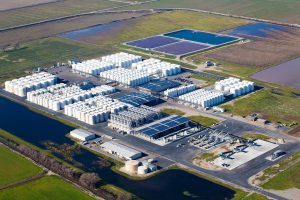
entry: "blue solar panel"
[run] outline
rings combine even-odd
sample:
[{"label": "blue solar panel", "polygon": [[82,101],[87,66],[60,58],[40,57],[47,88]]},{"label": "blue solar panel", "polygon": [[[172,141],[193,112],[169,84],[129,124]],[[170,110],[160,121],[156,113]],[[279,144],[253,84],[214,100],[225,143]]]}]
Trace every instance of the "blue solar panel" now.
[{"label": "blue solar panel", "polygon": [[166,90],[169,89],[180,86],[181,84],[177,82],[169,80],[156,80],[158,81],[154,81],[141,85],[140,87],[144,88],[148,90],[150,90],[154,92],[161,92]]},{"label": "blue solar panel", "polygon": [[178,123],[174,121],[170,121],[170,122],[163,123],[166,125],[170,127],[173,127],[178,125]]},{"label": "blue solar panel", "polygon": [[184,117],[178,116],[171,119],[173,120],[180,123],[185,123],[189,121],[190,120]]},{"label": "blue solar panel", "polygon": [[145,134],[149,136],[152,136],[158,133],[159,132],[153,129],[149,129],[149,130],[142,132]]},{"label": "blue solar panel", "polygon": [[130,104],[134,106],[137,106],[148,103],[157,99],[151,95],[142,93],[138,93],[134,92],[132,93],[130,93],[118,98],[121,101]]},{"label": "blue solar panel", "polygon": [[159,132],[166,130],[170,128],[170,127],[162,125],[161,125],[154,127],[153,125],[151,128],[161,131]]}]

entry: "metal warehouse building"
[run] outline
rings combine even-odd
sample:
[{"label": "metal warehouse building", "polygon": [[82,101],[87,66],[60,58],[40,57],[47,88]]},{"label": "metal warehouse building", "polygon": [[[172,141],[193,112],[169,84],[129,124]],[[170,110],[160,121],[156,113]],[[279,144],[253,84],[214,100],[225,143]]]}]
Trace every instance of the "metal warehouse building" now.
[{"label": "metal warehouse building", "polygon": [[95,134],[92,133],[88,131],[81,129],[76,129],[70,132],[70,136],[74,138],[82,141],[86,141],[91,140],[95,138]]},{"label": "metal warehouse building", "polygon": [[111,142],[106,142],[102,144],[101,143],[101,148],[105,151],[109,153],[117,156],[124,159],[128,160],[132,160],[140,158],[142,156],[142,152],[137,151],[124,145],[118,143],[114,141],[109,141]]}]

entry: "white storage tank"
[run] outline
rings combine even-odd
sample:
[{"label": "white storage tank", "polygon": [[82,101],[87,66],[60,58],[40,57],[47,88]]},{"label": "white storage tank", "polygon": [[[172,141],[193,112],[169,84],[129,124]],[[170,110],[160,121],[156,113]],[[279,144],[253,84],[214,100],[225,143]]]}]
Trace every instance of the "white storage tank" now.
[{"label": "white storage tank", "polygon": [[137,174],[143,175],[148,173],[148,167],[146,166],[139,166],[137,172],[139,173]]}]

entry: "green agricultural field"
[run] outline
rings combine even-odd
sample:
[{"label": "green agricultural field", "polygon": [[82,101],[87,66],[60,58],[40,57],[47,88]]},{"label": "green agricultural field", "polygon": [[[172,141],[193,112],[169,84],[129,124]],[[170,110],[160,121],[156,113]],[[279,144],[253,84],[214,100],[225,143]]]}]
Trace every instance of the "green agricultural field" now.
[{"label": "green agricultural field", "polygon": [[2,186],[29,178],[43,171],[42,170],[42,169],[32,163],[28,160],[21,156],[13,152],[5,147],[1,145],[0,146],[0,186]]},{"label": "green agricultural field", "polygon": [[89,200],[93,199],[93,198],[77,189],[76,187],[66,182],[60,178],[55,176],[47,176],[29,183],[0,191],[0,199],[11,199],[34,200],[41,200],[39,199],[48,200],[52,199],[59,200],[68,200],[72,199]]},{"label": "green agricultural field", "polygon": [[250,96],[243,97],[233,102],[229,102],[229,103],[221,106],[231,113],[235,115],[246,116],[256,112],[261,114],[264,118],[269,120],[273,122],[287,123],[300,122],[300,107],[299,98],[294,92],[287,89],[277,89],[265,88],[261,90],[249,95]]},{"label": "green agricultural field", "polygon": [[188,116],[189,119],[202,125],[207,126],[212,126],[214,124],[218,123],[219,121],[215,119],[212,118],[199,115],[196,115],[192,116]]},{"label": "green agricultural field", "polygon": [[22,43],[21,48],[7,52],[0,52],[0,82],[14,77],[19,76],[24,74],[24,70],[31,70],[38,67],[49,66],[60,61],[65,61],[71,58],[79,58],[95,56],[102,52],[107,51],[104,49],[100,49],[95,46],[91,45],[86,45],[67,40],[60,38],[49,38],[23,44]]},{"label": "green agricultural field", "polygon": [[93,11],[110,8],[123,5],[127,5],[116,1],[98,0],[65,0],[63,1],[53,2],[53,3],[28,7],[12,10],[4,11],[0,13],[0,28],[3,28],[20,25],[44,20],[71,15],[80,13]]},{"label": "green agricultural field", "polygon": [[278,0],[221,0],[164,0],[157,1],[139,6],[132,7],[132,9],[145,8],[189,8],[210,11],[218,12],[227,14],[240,15],[249,17],[266,19],[271,20],[275,20],[283,22],[294,23],[300,23],[300,11],[299,13],[300,2],[297,0],[284,0],[286,1]]},{"label": "green agricultural field", "polygon": [[116,37],[110,41],[117,43],[124,42],[151,36],[162,33],[186,28],[206,31],[217,32],[235,27],[249,23],[248,21],[226,17],[217,16],[195,12],[181,11],[174,11],[170,12],[167,12],[156,14],[150,16],[144,17],[138,19],[134,22],[128,24],[120,33],[116,34]]}]

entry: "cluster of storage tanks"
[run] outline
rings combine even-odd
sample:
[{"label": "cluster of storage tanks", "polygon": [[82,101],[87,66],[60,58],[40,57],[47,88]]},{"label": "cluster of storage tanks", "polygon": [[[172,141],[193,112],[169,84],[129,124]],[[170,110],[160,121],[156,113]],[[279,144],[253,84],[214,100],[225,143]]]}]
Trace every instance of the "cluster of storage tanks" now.
[{"label": "cluster of storage tanks", "polygon": [[57,80],[56,76],[49,73],[43,72],[39,73],[38,73],[16,79],[10,81],[6,81],[5,84],[5,90],[11,93],[15,94],[19,96],[24,97],[26,96],[28,92],[34,91],[41,88],[45,88],[52,85],[56,84]]},{"label": "cluster of storage tanks", "polygon": [[249,81],[241,81],[240,79],[232,77],[216,82],[215,85],[215,89],[220,91],[229,92],[235,96],[233,97],[235,97],[249,93],[253,91],[254,91],[254,83]]},{"label": "cluster of storage tanks", "polygon": [[96,76],[101,74],[99,73],[112,69],[114,66],[114,64],[105,61],[101,61],[96,59],[92,59],[90,60],[84,61],[80,63],[76,63],[72,64],[72,68],[74,72],[82,72],[88,74],[90,74]]},{"label": "cluster of storage tanks", "polygon": [[116,92],[116,89],[114,87],[107,85],[100,85],[102,86],[98,86],[90,89],[90,91],[91,91],[93,95],[106,95],[111,94]]},{"label": "cluster of storage tanks", "polygon": [[132,65],[132,69],[133,69],[144,72],[150,74],[159,74],[164,77],[175,75],[181,73],[181,66],[179,65],[166,62],[163,62],[157,59],[151,58],[141,62],[133,63]]},{"label": "cluster of storage tanks", "polygon": [[130,160],[125,163],[125,170],[130,173],[133,174],[145,175],[146,174],[150,172],[153,172],[157,170],[157,166],[156,165],[152,163],[152,159],[147,160],[149,161],[146,160],[141,163],[139,161],[135,160]]},{"label": "cluster of storage tanks", "polygon": [[194,84],[189,84],[191,85],[181,86],[176,88],[168,89],[164,91],[164,96],[171,97],[176,97],[193,91],[196,89],[196,85]]},{"label": "cluster of storage tanks", "polygon": [[142,61],[142,57],[137,55],[127,53],[123,52],[122,52],[114,54],[105,56],[104,55],[101,59],[101,60],[106,62],[111,63],[118,67],[122,67],[127,68],[131,67],[132,63],[134,63]]},{"label": "cluster of storage tanks", "polygon": [[117,82],[131,86],[137,86],[143,84],[144,84],[150,81],[150,78],[148,74],[146,73],[140,72],[135,70],[122,68],[114,68],[114,69],[107,71],[104,72],[100,74],[100,77],[111,80],[117,81]]},{"label": "cluster of storage tanks", "polygon": [[179,96],[179,99],[185,102],[191,103],[194,104],[201,105],[201,107],[206,108],[214,106],[219,104],[223,102],[224,100],[224,96],[222,92],[217,92],[203,89],[199,89],[189,93]]},{"label": "cluster of storage tanks", "polygon": [[91,91],[87,91],[81,90],[79,86],[72,85],[74,86],[68,86],[65,84],[61,83],[56,85],[50,86],[49,87],[45,89],[45,88],[30,92],[27,93],[27,100],[31,102],[35,103],[52,110],[57,111],[64,109],[65,105],[68,105],[78,101],[81,101],[85,99],[93,97]]},{"label": "cluster of storage tanks", "polygon": [[68,86],[63,83],[59,83],[61,84],[58,84],[27,93],[27,100],[34,103],[50,109],[56,111],[58,111],[64,109],[66,105],[69,105],[79,101],[83,101],[92,97],[96,95],[103,94],[107,94],[111,93],[115,91],[115,89],[110,86],[100,86],[93,88],[90,90],[83,90],[78,86],[72,85],[74,86]]},{"label": "cluster of storage tanks", "polygon": [[127,108],[127,105],[117,100],[103,96],[99,95],[101,96],[97,96],[90,99],[86,99],[85,101],[77,102],[73,104],[65,106],[65,110],[64,110],[66,115],[73,117],[88,124],[93,125],[102,122],[107,121],[109,118],[111,113],[117,113]]}]

